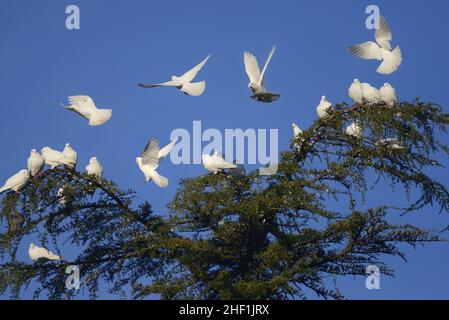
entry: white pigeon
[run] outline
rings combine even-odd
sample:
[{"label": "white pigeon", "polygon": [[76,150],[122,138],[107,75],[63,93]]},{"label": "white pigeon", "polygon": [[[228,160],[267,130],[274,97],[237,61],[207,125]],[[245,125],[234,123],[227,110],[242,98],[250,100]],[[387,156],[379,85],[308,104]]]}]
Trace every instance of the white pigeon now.
[{"label": "white pigeon", "polygon": [[386,83],[380,88],[379,92],[381,100],[387,105],[390,106],[394,106],[397,102],[398,101],[396,93],[395,88],[388,83]]},{"label": "white pigeon", "polygon": [[[295,139],[296,140],[303,132],[296,123],[292,123],[293,135],[293,139]],[[294,145],[299,151],[300,145],[299,143],[295,143]],[[303,142],[303,139],[302,140]]]},{"label": "white pigeon", "polygon": [[400,150],[404,149],[404,148],[403,144],[397,139],[395,138],[385,138],[387,139],[383,139],[377,142],[376,141],[376,145],[383,144],[387,145],[390,149]]},{"label": "white pigeon", "polygon": [[392,33],[390,27],[384,17],[379,17],[379,29],[376,29],[375,34],[375,38],[376,42],[370,41],[362,43],[349,47],[349,52],[355,56],[362,59],[376,59],[382,62],[376,71],[381,74],[387,75],[396,71],[402,63],[402,55],[400,47],[398,45],[393,51],[390,42],[392,39]]},{"label": "white pigeon", "polygon": [[381,102],[380,93],[379,95],[379,90],[375,88],[368,83],[362,83],[361,85],[362,89],[363,99],[364,103],[371,104],[375,104]]},{"label": "white pigeon", "polygon": [[261,102],[269,103],[278,100],[280,96],[279,94],[270,93],[265,89],[264,84],[264,80],[267,67],[275,51],[275,47],[273,47],[261,73],[256,57],[252,54],[248,52],[244,52],[244,60],[245,70],[248,76],[250,81],[248,87],[252,90],[253,94],[251,98]]},{"label": "white pigeon", "polygon": [[103,175],[103,168],[100,163],[96,157],[91,157],[89,163],[86,167],[87,174],[95,176],[97,178],[101,178]]},{"label": "white pigeon", "polygon": [[143,173],[145,177],[145,182],[153,180],[156,185],[162,188],[167,187],[169,182],[167,178],[159,174],[156,170],[159,166],[161,159],[165,157],[170,153],[177,141],[176,139],[171,141],[168,145],[161,149],[159,147],[159,141],[155,138],[151,138],[140,155],[140,156],[136,158],[136,162],[139,168]]},{"label": "white pigeon", "polygon": [[39,174],[42,170],[45,164],[45,161],[42,155],[39,154],[36,150],[37,149],[32,149],[30,153],[30,155],[27,161],[27,167],[29,171],[31,176],[35,176]]},{"label": "white pigeon", "polygon": [[66,206],[67,202],[64,195],[65,188],[63,187],[61,187],[58,189],[57,196],[59,200],[60,205],[64,208]]},{"label": "white pigeon", "polygon": [[63,107],[80,115],[89,121],[89,126],[98,126],[103,124],[107,122],[112,116],[112,109],[98,109],[95,104],[92,98],[85,95],[69,96],[68,99],[70,104],[67,106],[65,106],[61,103]]},{"label": "white pigeon", "polygon": [[30,258],[34,261],[47,261],[45,260],[61,261],[63,258],[59,256],[44,248],[37,246],[32,243],[31,243],[28,251]]},{"label": "white pigeon", "polygon": [[324,118],[328,116],[329,116],[328,110],[329,111],[332,107],[332,103],[328,102],[326,96],[322,96],[319,104],[316,109],[317,113],[320,118]]},{"label": "white pigeon", "polygon": [[73,168],[75,168],[77,163],[78,156],[76,151],[73,149],[69,143],[66,143],[63,152],[64,156],[70,160],[74,163]]},{"label": "white pigeon", "polygon": [[216,173],[221,172],[226,169],[236,169],[237,165],[226,161],[224,156],[217,151],[216,150],[212,156],[208,154],[203,154],[202,157],[202,163],[205,169],[213,173],[214,174],[218,174]]},{"label": "white pigeon", "polygon": [[165,82],[157,84],[139,84],[140,87],[145,88],[152,88],[162,86],[170,86],[175,87],[187,95],[194,96],[199,96],[204,93],[206,86],[206,81],[195,82],[191,82],[196,76],[206,63],[211,55],[209,54],[206,58],[197,65],[182,75],[178,76],[173,75],[170,81]]},{"label": "white pigeon", "polygon": [[363,131],[360,125],[355,121],[356,122],[354,122],[346,128],[346,133],[351,136],[356,138],[359,139],[363,137]]},{"label": "white pigeon", "polygon": [[75,164],[72,160],[68,158],[61,152],[53,149],[47,146],[43,148],[42,147],[41,153],[45,161],[45,164],[49,165],[53,170],[54,168],[62,165],[67,166],[73,168]]},{"label": "white pigeon", "polygon": [[29,178],[29,171],[25,169],[22,169],[17,173],[9,178],[5,183],[0,189],[0,194],[8,190],[12,190],[18,193],[21,188],[26,184]]},{"label": "white pigeon", "polygon": [[358,79],[354,79],[353,83],[350,86],[348,90],[348,94],[353,100],[356,104],[363,104],[364,100],[363,99],[362,85]]}]

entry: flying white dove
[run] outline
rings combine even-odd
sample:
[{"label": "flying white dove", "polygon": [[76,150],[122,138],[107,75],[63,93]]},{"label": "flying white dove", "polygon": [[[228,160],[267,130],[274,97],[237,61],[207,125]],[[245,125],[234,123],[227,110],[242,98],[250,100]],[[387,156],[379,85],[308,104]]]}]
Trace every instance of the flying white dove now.
[{"label": "flying white dove", "polygon": [[200,96],[205,91],[206,85],[206,81],[195,82],[191,82],[196,76],[206,63],[211,55],[209,54],[206,58],[193,68],[182,75],[178,77],[178,76],[173,75],[171,81],[169,81],[157,84],[139,84],[140,87],[145,88],[152,88],[162,86],[170,86],[175,87],[187,95],[194,96]]},{"label": "flying white dove", "polygon": [[168,187],[168,179],[160,174],[156,171],[162,158],[166,157],[170,153],[177,141],[176,139],[171,141],[168,145],[161,149],[159,147],[159,141],[155,138],[151,138],[140,155],[140,156],[136,158],[136,162],[140,169],[143,173],[145,177],[145,182],[153,180],[156,185],[162,188]]},{"label": "flying white dove", "polygon": [[386,83],[380,88],[379,92],[381,100],[387,105],[390,106],[394,106],[397,102],[398,101],[396,93],[395,88],[388,83]]},{"label": "flying white dove", "polygon": [[[292,123],[293,135],[293,139],[297,139],[303,132],[296,123]],[[296,143],[294,145],[299,151],[300,147],[300,144]]]},{"label": "flying white dove", "polygon": [[103,124],[107,122],[112,116],[112,109],[98,109],[95,104],[92,98],[85,95],[69,96],[68,99],[70,104],[67,106],[65,106],[61,103],[63,107],[80,115],[89,121],[89,126],[98,126]]},{"label": "flying white dove", "polygon": [[100,163],[96,157],[91,157],[89,163],[86,167],[87,174],[95,176],[97,178],[101,178],[103,175],[103,168]]},{"label": "flying white dove", "polygon": [[77,163],[77,159],[78,157],[77,152],[73,149],[69,143],[67,143],[66,142],[65,147],[62,153],[63,153],[65,157],[72,161],[74,163],[73,168],[75,168]]},{"label": "flying white dove", "polygon": [[47,146],[43,148],[42,147],[41,153],[45,161],[45,164],[49,165],[52,169],[62,165],[67,166],[71,168],[74,168],[75,164],[72,159],[67,158],[62,152],[53,149]]},{"label": "flying white dove", "polygon": [[362,43],[349,47],[349,52],[355,56],[362,59],[376,59],[382,62],[376,71],[381,74],[387,75],[396,71],[402,63],[402,55],[400,47],[398,45],[393,51],[390,42],[392,39],[392,33],[390,27],[384,17],[379,17],[379,29],[376,29],[375,34],[375,38],[376,42],[370,41]]},{"label": "flying white dove", "polygon": [[250,81],[248,86],[252,91],[254,95],[251,98],[261,102],[269,103],[278,100],[280,96],[279,94],[270,93],[265,89],[264,84],[264,80],[267,67],[275,51],[275,47],[273,47],[261,73],[256,57],[252,54],[248,52],[244,52],[244,60],[245,70],[248,76]]},{"label": "flying white dove", "polygon": [[358,79],[354,79],[353,83],[350,86],[348,90],[348,94],[353,100],[356,104],[363,104],[364,100],[363,99],[362,85]]},{"label": "flying white dove", "polygon": [[46,260],[61,261],[62,259],[63,258],[59,256],[54,254],[50,251],[44,248],[37,246],[32,243],[31,242],[28,252],[30,257],[34,262],[39,261],[48,261]]},{"label": "flying white dove", "polygon": [[39,174],[42,170],[45,164],[45,161],[43,157],[34,149],[32,149],[30,153],[30,155],[27,161],[27,167],[29,171],[31,176],[34,176]]},{"label": "flying white dove", "polygon": [[7,180],[4,185],[0,188],[0,194],[8,190],[12,190],[18,193],[21,188],[26,184],[29,178],[29,171],[25,169],[23,169],[8,179]]},{"label": "flying white dove", "polygon": [[373,87],[368,83],[362,83],[361,85],[362,89],[363,99],[365,103],[370,104],[375,104],[381,102],[380,93],[379,95],[379,90]]},{"label": "flying white dove", "polygon": [[346,128],[346,133],[351,136],[359,139],[362,138],[363,134],[363,131],[360,125],[355,121],[356,122],[354,122]]},{"label": "flying white dove", "polygon": [[316,109],[317,113],[320,118],[324,118],[328,116],[329,115],[328,111],[332,108],[332,103],[328,102],[326,96],[322,96],[319,104]]},{"label": "flying white dove", "polygon": [[227,162],[222,154],[221,154],[217,151],[216,150],[212,156],[208,154],[203,154],[202,157],[202,162],[205,169],[215,174],[222,171],[226,169],[236,169],[238,165],[231,163]]}]

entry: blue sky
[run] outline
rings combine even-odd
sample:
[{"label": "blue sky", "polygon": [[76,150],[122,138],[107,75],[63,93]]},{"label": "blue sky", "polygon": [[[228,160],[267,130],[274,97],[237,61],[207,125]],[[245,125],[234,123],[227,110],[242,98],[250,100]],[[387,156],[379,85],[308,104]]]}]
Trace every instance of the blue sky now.
[{"label": "blue sky", "polygon": [[[170,186],[165,191],[152,184],[143,185],[143,176],[135,164],[135,159],[150,136],[160,137],[161,144],[168,143],[172,129],[183,128],[191,131],[193,120],[201,120],[203,128],[245,128],[279,129],[279,146],[281,150],[288,148],[293,120],[306,129],[316,118],[315,108],[322,94],[334,103],[348,101],[347,88],[355,77],[379,87],[387,81],[395,86],[401,100],[412,100],[416,95],[444,106],[449,105],[448,77],[449,53],[447,17],[449,2],[444,0],[420,1],[237,1],[86,1],[39,1],[3,0],[0,4],[0,87],[2,92],[0,126],[1,139],[0,177],[2,181],[25,166],[30,149],[48,145],[61,150],[68,141],[79,152],[79,168],[84,168],[91,156],[97,156],[105,168],[105,176],[123,187],[136,190],[141,201],[149,200],[159,214],[167,214],[166,205],[174,195],[180,177],[193,177],[206,173],[200,165],[173,165],[168,161],[161,164],[160,173],[170,178]],[[360,299],[399,298],[449,298],[449,250],[447,244],[434,244],[417,250],[407,249],[409,261],[405,263],[398,259],[386,259],[396,270],[396,278],[381,278],[381,291],[367,291],[364,286],[364,278],[339,279],[338,283],[348,298]],[[346,46],[371,39],[374,33],[365,28],[365,7],[371,4],[377,4],[393,29],[393,45],[400,44],[405,60],[397,73],[386,76],[375,73],[378,62],[357,60],[347,53]],[[243,66],[243,51],[248,50],[264,61],[274,43],[277,49],[266,76],[266,87],[282,95],[278,102],[266,105],[251,101]],[[197,78],[208,82],[205,94],[199,97],[184,96],[172,88],[142,89],[135,85],[140,82],[157,82],[169,80],[170,75],[183,73],[211,52],[212,57]],[[85,120],[59,107],[68,95],[89,94],[100,107],[113,109],[112,120],[102,127],[89,127]],[[431,228],[438,228],[449,223],[447,215],[438,215],[435,208],[427,208],[403,220]],[[376,188],[364,206],[379,204],[378,200],[389,203],[401,196],[399,189]],[[70,31],[65,28],[65,7],[70,4],[77,4],[81,11],[81,30]],[[29,261],[26,251],[28,243],[23,243],[18,259]],[[65,257],[73,257],[76,251],[69,247],[63,249]],[[431,175],[443,177],[448,170],[430,170]]]}]

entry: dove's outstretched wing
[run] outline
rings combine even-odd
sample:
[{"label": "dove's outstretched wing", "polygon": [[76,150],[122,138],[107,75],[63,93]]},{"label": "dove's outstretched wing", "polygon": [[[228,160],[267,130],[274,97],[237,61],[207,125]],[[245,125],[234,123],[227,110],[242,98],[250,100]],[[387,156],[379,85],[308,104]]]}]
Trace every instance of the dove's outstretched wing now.
[{"label": "dove's outstretched wing", "polygon": [[80,106],[87,111],[93,111],[97,109],[97,108],[92,98],[88,96],[83,95],[79,95],[77,96],[72,96],[68,97],[69,103],[70,101],[70,106],[75,105]]},{"label": "dove's outstretched wing", "polygon": [[184,83],[185,82],[190,82],[194,79],[197,74],[203,67],[206,63],[210,57],[211,55],[209,54],[206,58],[197,65],[179,77],[179,80]]},{"label": "dove's outstretched wing", "polygon": [[265,73],[267,69],[267,67],[275,51],[276,47],[274,46],[271,51],[268,57],[261,74],[260,79],[260,83],[263,85]]},{"label": "dove's outstretched wing", "polygon": [[392,39],[392,34],[391,29],[385,18],[381,16],[379,19],[379,29],[376,29],[375,34],[375,38],[377,43],[383,48],[390,51],[392,49],[390,43]]},{"label": "dove's outstretched wing", "polygon": [[244,52],[244,60],[245,70],[250,80],[250,82],[257,83],[258,83],[261,77],[260,70],[256,57],[252,54],[248,52]]},{"label": "dove's outstretched wing", "polygon": [[173,81],[168,81],[166,82],[165,82],[157,84],[146,84],[140,83],[137,85],[143,88],[153,88],[163,86],[178,86],[179,84]]},{"label": "dove's outstretched wing", "polygon": [[159,148],[159,142],[157,138],[151,138],[150,140],[145,147],[140,156],[142,159],[142,164],[145,165],[149,165],[153,168],[157,167],[159,163],[159,159],[158,154],[160,149]]},{"label": "dove's outstretched wing", "polygon": [[78,95],[80,96],[72,96],[68,97],[69,102],[69,106],[66,106],[61,103],[62,106],[70,111],[74,112],[83,117],[86,119],[89,119],[93,111],[97,110],[96,109],[95,105],[90,97],[86,96]]},{"label": "dove's outstretched wing", "polygon": [[353,55],[357,57],[357,58],[369,60],[374,59],[381,61],[383,59],[382,52],[381,48],[376,43],[372,41],[368,41],[363,43],[357,44],[348,48],[349,52]]},{"label": "dove's outstretched wing", "polygon": [[176,143],[177,143],[177,139],[174,139],[167,145],[159,150],[158,155],[159,160],[161,158],[162,158],[166,157],[171,151]]}]

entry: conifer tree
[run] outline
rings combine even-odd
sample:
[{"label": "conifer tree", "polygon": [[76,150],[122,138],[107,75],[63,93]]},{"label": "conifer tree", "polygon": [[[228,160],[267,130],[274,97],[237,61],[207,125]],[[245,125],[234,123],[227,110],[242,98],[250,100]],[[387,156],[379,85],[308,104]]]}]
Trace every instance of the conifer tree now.
[{"label": "conifer tree", "polygon": [[[392,275],[394,271],[385,262],[385,256],[397,256],[405,259],[403,247],[443,240],[447,226],[441,226],[441,230],[426,230],[417,225],[397,222],[423,208],[432,207],[446,213],[449,208],[449,194],[444,184],[426,174],[428,168],[442,166],[436,158],[448,155],[449,150],[444,141],[449,118],[438,105],[417,100],[411,103],[403,102],[393,107],[382,105],[337,105],[327,118],[318,120],[291,143],[290,149],[282,152],[274,174],[265,176],[256,171],[241,175],[227,173],[211,174],[182,180],[174,199],[169,203],[170,214],[152,212],[151,205],[147,203],[137,206],[134,192],[121,190],[111,181],[96,179],[69,169],[48,170],[40,177],[31,180],[19,194],[9,193],[3,198],[0,207],[2,226],[0,238],[0,294],[8,292],[15,298],[33,281],[39,284],[35,296],[45,295],[51,298],[70,298],[76,292],[65,289],[65,268],[69,265],[80,266],[82,287],[95,299],[101,284],[120,295],[131,287],[132,298],[144,298],[154,293],[165,299],[288,299],[307,298],[310,291],[323,298],[342,298],[344,294],[329,279],[341,276],[364,276],[368,265],[377,265],[383,274]],[[18,246],[24,251],[28,235],[38,235],[41,243],[64,253],[63,246],[69,244],[79,249],[79,254],[57,262],[31,263],[16,260]],[[381,180],[395,188],[396,195],[410,201],[405,208],[393,207],[380,198],[376,207],[364,208],[364,200]],[[363,128],[363,137],[358,138],[345,134],[345,127],[354,120]],[[65,191],[58,196],[60,187]]]}]

